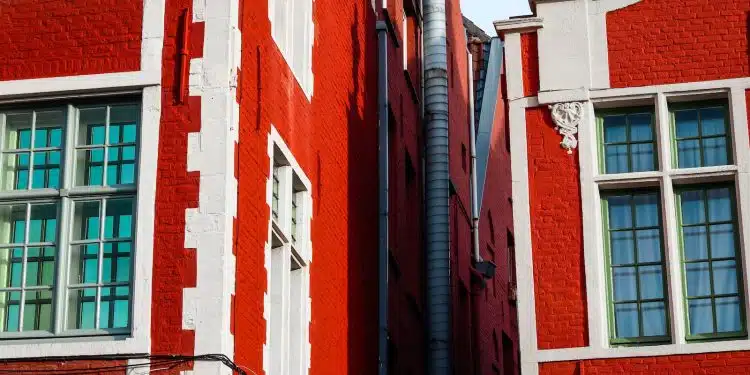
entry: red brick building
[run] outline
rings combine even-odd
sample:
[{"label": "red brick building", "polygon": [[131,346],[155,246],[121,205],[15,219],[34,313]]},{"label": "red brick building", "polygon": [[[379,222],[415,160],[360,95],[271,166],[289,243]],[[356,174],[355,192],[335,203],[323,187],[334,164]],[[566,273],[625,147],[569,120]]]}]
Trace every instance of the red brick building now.
[{"label": "red brick building", "polygon": [[747,300],[750,195],[750,140],[748,136],[748,1],[594,0],[543,1],[533,1],[534,16],[496,22],[496,29],[504,39],[511,140],[514,214],[518,275],[518,300],[522,370],[524,374],[739,374],[748,372]]},{"label": "red brick building", "polygon": [[[155,371],[171,374],[376,374],[380,365],[390,374],[426,374],[431,363],[426,251],[426,124],[423,34],[425,13],[420,1],[259,0],[141,0],[135,1],[69,0],[0,0],[0,373],[140,374]],[[468,37],[457,0],[433,11],[445,16],[445,47],[448,100],[448,160],[450,196],[444,202],[450,235],[445,247],[450,324],[448,371],[457,374],[516,374],[518,353],[513,282],[509,152],[502,81],[502,52],[498,39],[470,40],[471,57],[478,63],[469,65]],[[388,129],[387,252],[379,253],[379,130]],[[387,285],[387,331],[379,330],[379,288]],[[387,107],[379,107],[378,73],[387,72]],[[387,64],[379,65],[379,39],[386,37]],[[387,362],[377,346],[382,332],[386,333]],[[473,190],[482,190],[475,215],[472,203]],[[378,277],[384,253],[388,279]],[[479,175],[479,189],[472,185],[472,171]]]}]

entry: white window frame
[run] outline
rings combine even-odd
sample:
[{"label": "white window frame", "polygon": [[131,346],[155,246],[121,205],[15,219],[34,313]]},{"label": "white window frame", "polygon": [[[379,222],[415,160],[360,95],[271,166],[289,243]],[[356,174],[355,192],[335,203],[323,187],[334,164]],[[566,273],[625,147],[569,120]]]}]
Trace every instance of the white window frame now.
[{"label": "white window frame", "polygon": [[[287,64],[308,99],[312,99],[314,84],[314,76],[312,68],[312,62],[315,30],[315,26],[313,18],[314,0],[268,0],[269,19],[271,23],[271,34]],[[283,17],[277,17],[276,10],[277,2],[285,1],[285,11]],[[295,21],[295,12],[303,12],[302,17],[306,22],[300,23]],[[304,41],[303,48],[299,48],[295,42],[295,35],[303,35],[296,42]],[[295,63],[298,59],[303,59],[300,63],[302,67],[297,67]],[[301,32],[298,28],[302,28]]]},{"label": "white window frame", "polygon": [[[310,266],[312,259],[311,227],[312,209],[312,191],[310,181],[294,158],[290,150],[276,129],[272,126],[268,141],[269,171],[266,189],[269,212],[269,226],[265,252],[268,289],[264,300],[264,317],[266,321],[266,343],[264,347],[264,369],[265,373],[303,375],[308,373],[310,366],[310,352],[309,327],[311,320],[310,277]],[[272,213],[274,167],[278,169],[279,184],[278,219],[274,219]],[[297,196],[297,215],[295,240],[292,239],[292,208],[293,194]],[[292,258],[302,267],[291,272]]]},{"label": "white window frame", "polygon": [[[41,189],[41,194],[49,193],[49,198],[64,197],[57,200],[60,217],[64,219],[58,224],[61,229],[60,236],[67,234],[70,228],[65,222],[70,216],[72,200],[92,196],[82,195],[75,196],[75,192],[84,193],[88,190],[109,193],[129,191],[135,196],[134,227],[132,255],[130,328],[108,333],[98,332],[68,331],[58,335],[32,333],[8,340],[10,334],[0,339],[0,350],[5,358],[20,358],[44,356],[133,353],[148,353],[150,345],[150,315],[152,279],[153,249],[157,162],[141,163],[142,160],[157,160],[158,150],[158,135],[161,113],[161,86],[149,86],[141,90],[107,94],[91,94],[92,98],[100,95],[105,103],[110,97],[140,94],[127,102],[138,104],[140,108],[137,151],[136,182],[135,187],[82,187],[61,190]],[[66,150],[75,150],[70,144],[76,135],[76,116],[69,116],[79,110],[69,105],[64,140]],[[90,96],[84,93],[65,97],[36,98],[28,101],[44,101],[66,103],[71,99]],[[64,167],[60,179],[72,179],[73,158],[68,157],[63,159]],[[69,251],[62,251],[56,259],[56,266],[67,278],[68,272],[64,261]],[[28,191],[9,191],[0,193],[2,199],[24,196]],[[61,280],[58,270],[54,289],[66,288],[68,280]],[[59,311],[55,316],[55,325],[63,325]],[[66,239],[58,238],[57,244],[58,250]],[[55,310],[62,308],[64,304],[56,304]],[[12,102],[27,102],[24,100],[13,100]],[[92,84],[97,76],[91,76]],[[71,201],[66,205],[65,200]]]},{"label": "white window frame", "polygon": [[[587,304],[590,347],[547,350],[536,350],[538,362],[546,362],[592,358],[613,358],[713,352],[750,349],[750,339],[746,338],[717,341],[687,342],[681,263],[675,194],[674,186],[694,183],[731,182],[735,185],[739,238],[738,250],[743,258],[737,267],[742,272],[745,316],[749,316],[750,306],[747,296],[750,291],[747,278],[750,265],[748,258],[750,246],[750,154],[745,89],[745,85],[738,87],[707,89],[701,87],[683,90],[659,90],[655,93],[635,95],[602,93],[585,104],[585,116],[579,130],[579,156],[581,171],[581,192],[585,249]],[[661,200],[665,260],[666,264],[669,319],[671,343],[661,345],[624,347],[609,344],[609,334],[607,286],[605,272],[603,224],[601,206],[601,192],[605,190],[621,190],[648,186],[658,188]],[[670,103],[718,99],[727,99],[729,105],[730,135],[731,165],[681,169],[672,166]],[[659,166],[658,171],[605,174],[599,171],[599,143],[595,111],[600,108],[623,108],[653,104],[655,110],[656,138]]]}]

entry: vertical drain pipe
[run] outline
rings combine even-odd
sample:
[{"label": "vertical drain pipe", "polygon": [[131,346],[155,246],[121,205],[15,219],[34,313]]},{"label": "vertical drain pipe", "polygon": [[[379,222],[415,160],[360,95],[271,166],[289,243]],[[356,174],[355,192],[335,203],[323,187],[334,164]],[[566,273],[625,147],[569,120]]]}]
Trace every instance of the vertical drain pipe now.
[{"label": "vertical drain pipe", "polygon": [[450,269],[449,234],[449,133],[447,51],[447,24],[445,0],[424,0],[424,39],[425,61],[424,65],[426,124],[425,153],[425,200],[427,276],[428,336],[429,341],[428,358],[428,374],[433,375],[448,375],[452,373],[451,354],[451,274]]},{"label": "vertical drain pipe", "polygon": [[474,86],[473,55],[467,48],[468,64],[468,74],[469,88],[468,92],[469,102],[469,115],[470,121],[469,125],[470,135],[470,152],[471,156],[470,171],[471,194],[472,214],[472,234],[474,258],[475,263],[479,263],[483,261],[481,255],[479,245],[479,216],[480,216],[478,199],[477,184],[477,157],[476,138],[475,119]]},{"label": "vertical drain pipe", "polygon": [[389,186],[389,115],[387,42],[388,44],[387,24],[383,21],[377,21],[376,28],[378,36],[378,113],[379,117],[378,134],[379,207],[379,237],[378,250],[379,258],[378,262],[379,266],[378,325],[378,375],[387,375],[388,371],[388,284],[389,262],[389,196],[388,192]]}]

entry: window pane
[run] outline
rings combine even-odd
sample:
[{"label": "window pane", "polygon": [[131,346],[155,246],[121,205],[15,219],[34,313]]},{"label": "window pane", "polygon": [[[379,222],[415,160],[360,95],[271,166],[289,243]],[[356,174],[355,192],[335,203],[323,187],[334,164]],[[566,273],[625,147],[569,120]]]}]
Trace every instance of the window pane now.
[{"label": "window pane", "polygon": [[613,280],[614,300],[615,302],[624,301],[633,301],[638,299],[636,285],[636,269],[633,267],[619,267],[613,269]]},{"label": "window pane", "polygon": [[715,258],[729,258],[735,256],[735,242],[734,225],[731,224],[710,225],[710,238],[712,257]]},{"label": "window pane", "polygon": [[681,200],[682,222],[683,225],[690,225],[704,223],[705,221],[705,210],[703,196],[703,191],[699,190],[695,190],[693,191],[686,191],[681,194]]},{"label": "window pane", "polygon": [[100,306],[100,311],[99,328],[105,329],[112,328],[127,328],[129,324],[129,287],[104,287],[102,291]]},{"label": "window pane", "polygon": [[82,202],[75,202],[73,224],[73,240],[82,240],[99,239],[100,201],[84,201]]},{"label": "window pane", "polygon": [[616,196],[608,198],[609,222],[610,229],[616,230],[617,229],[623,229],[632,228],[632,218],[630,196]]},{"label": "window pane", "polygon": [[650,144],[635,144],[631,145],[631,163],[632,167],[631,172],[651,171],[655,169],[654,146]]},{"label": "window pane", "polygon": [[118,106],[112,106],[110,110],[110,144],[134,142],[136,141],[136,125],[139,115],[139,106],[135,105],[122,105]]},{"label": "window pane", "polygon": [[701,166],[700,149],[700,141],[696,139],[690,140],[683,140],[677,141],[678,161],[678,166],[681,168],[693,168]]},{"label": "window pane", "polygon": [[115,282],[127,282],[130,280],[131,264],[131,250],[132,246],[131,242],[111,242],[103,244],[103,251],[102,282],[106,283]]},{"label": "window pane", "polygon": [[29,247],[27,250],[26,286],[52,286],[54,280],[55,266],[55,247]]},{"label": "window pane", "polygon": [[623,143],[627,141],[627,133],[626,116],[620,115],[622,116],[607,116],[603,118],[604,135],[604,139],[605,143]]},{"label": "window pane", "polygon": [[641,304],[641,309],[643,325],[643,336],[649,337],[654,336],[664,336],[667,334],[666,329],[666,311],[664,302],[649,302]]},{"label": "window pane", "polygon": [[734,294],[738,292],[736,265],[735,261],[731,260],[727,261],[718,261],[712,263],[713,271],[713,276],[714,294],[720,295],[725,294]]},{"label": "window pane", "polygon": [[19,204],[15,205],[6,205],[0,206],[0,244],[20,244],[25,242],[26,214],[26,204]]},{"label": "window pane", "polygon": [[93,244],[77,245],[71,246],[71,251],[69,269],[69,282],[72,284],[96,284],[98,281],[98,270],[99,246],[98,242]]},{"label": "window pane", "polygon": [[704,159],[703,164],[705,166],[711,166],[724,165],[728,164],[728,160],[727,141],[726,137],[719,137],[715,138],[705,138],[702,140],[703,146],[703,155]]},{"label": "window pane", "polygon": [[702,135],[704,136],[722,135],[726,133],[725,113],[724,108],[705,108],[700,110],[700,114],[702,131]]},{"label": "window pane", "polygon": [[606,145],[605,148],[605,157],[606,173],[621,173],[628,172],[628,153],[627,155],[628,145]]},{"label": "window pane", "polygon": [[677,138],[686,138],[697,137],[699,136],[698,127],[698,112],[695,110],[685,110],[681,111],[675,111],[674,113]]},{"label": "window pane", "polygon": [[105,144],[106,121],[107,111],[106,107],[101,107],[99,108],[93,108],[81,109],[79,114],[78,137],[77,145],[101,145]]},{"label": "window pane", "polygon": [[23,321],[23,331],[29,331],[40,330],[47,331],[51,330],[52,322],[52,290],[45,290],[43,291],[27,291],[25,298],[24,314]]},{"label": "window pane", "polygon": [[652,122],[652,118],[651,114],[636,114],[628,116],[630,124],[630,141],[633,142],[652,141],[653,137]]},{"label": "window pane", "polygon": [[660,265],[655,266],[642,266],[638,269],[639,275],[640,299],[658,299],[663,298],[663,280],[662,269]]},{"label": "window pane", "polygon": [[694,300],[689,300],[688,303],[690,330],[690,334],[693,335],[709,333],[713,333],[713,317],[711,299],[696,299]]},{"label": "window pane", "polygon": [[8,150],[17,149],[27,149],[31,147],[31,138],[32,116],[32,112],[27,112],[23,113],[6,114],[6,129],[4,149]]},{"label": "window pane", "polygon": [[57,226],[57,204],[35,204],[31,206],[29,226],[29,243],[52,242],[56,242]]},{"label": "window pane", "polygon": [[611,232],[610,236],[611,238],[611,259],[612,265],[623,265],[635,263],[633,240],[633,232],[629,231],[623,231],[621,232]]},{"label": "window pane", "polygon": [[722,188],[718,189],[710,189],[706,191],[708,201],[709,219],[710,222],[715,222],[730,221],[733,219],[732,200],[732,191],[728,188]]},{"label": "window pane", "polygon": [[630,304],[615,304],[616,337],[620,338],[630,338],[639,336],[639,321],[637,304],[632,303]]},{"label": "window pane", "polygon": [[104,148],[96,148],[88,150],[79,150],[76,154],[76,186],[99,186],[103,184],[104,174],[104,157],[105,153]]},{"label": "window pane", "polygon": [[708,259],[708,252],[706,230],[706,226],[699,226],[695,227],[687,227],[683,228],[684,256],[687,261]]},{"label": "window pane", "polygon": [[638,262],[640,263],[661,262],[661,244],[660,231],[657,229],[650,229],[648,230],[640,230],[636,232],[636,239],[638,251]]},{"label": "window pane", "polygon": [[687,292],[689,297],[707,296],[711,295],[711,283],[709,271],[709,266],[708,262],[703,262],[699,263],[689,263],[685,265],[686,271]]},{"label": "window pane", "polygon": [[741,316],[740,308],[741,310],[740,297],[726,297],[724,298],[718,298],[715,300],[716,306],[716,314],[717,332],[736,332],[742,330]]},{"label": "window pane", "polygon": [[72,289],[69,291],[67,311],[67,329],[95,329],[96,305],[96,288],[85,288],[83,289]]},{"label": "window pane", "polygon": [[0,311],[2,311],[2,322],[0,322],[0,332],[18,332],[20,327],[20,304],[21,292],[0,292],[0,304],[1,302]]},{"label": "window pane", "polygon": [[128,238],[132,237],[133,225],[133,199],[129,198],[127,199],[112,199],[107,201],[105,220],[104,235],[104,239],[123,238]]},{"label": "window pane", "polygon": [[658,196],[655,194],[644,194],[633,196],[633,200],[636,207],[636,226],[640,228],[649,227],[654,227],[659,226]]},{"label": "window pane", "polygon": [[5,154],[3,161],[3,190],[25,190],[29,188],[30,172],[30,153],[26,152],[25,153],[11,154]]}]

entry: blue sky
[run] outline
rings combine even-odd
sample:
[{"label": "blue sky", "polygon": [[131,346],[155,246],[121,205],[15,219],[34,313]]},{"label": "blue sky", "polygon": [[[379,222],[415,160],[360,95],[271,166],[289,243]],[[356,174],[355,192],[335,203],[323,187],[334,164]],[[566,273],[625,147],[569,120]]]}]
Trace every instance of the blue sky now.
[{"label": "blue sky", "polygon": [[528,0],[461,0],[461,6],[463,14],[470,19],[491,36],[494,36],[492,21],[506,19],[511,16],[529,14]]}]

